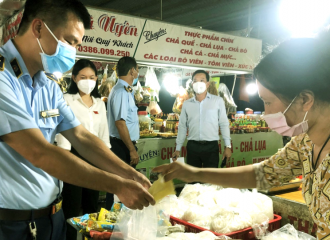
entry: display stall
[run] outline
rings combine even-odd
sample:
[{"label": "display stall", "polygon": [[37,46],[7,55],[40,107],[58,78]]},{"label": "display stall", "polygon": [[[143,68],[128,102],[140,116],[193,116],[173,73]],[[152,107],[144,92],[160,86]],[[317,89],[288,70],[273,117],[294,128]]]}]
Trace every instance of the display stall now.
[{"label": "display stall", "polygon": [[[261,55],[261,40],[240,37],[209,31],[203,29],[187,27],[100,10],[88,8],[92,18],[90,29],[85,32],[82,44],[78,49],[77,58],[88,58],[94,61],[101,73],[98,79],[116,81],[116,74],[109,71],[114,69],[112,64],[124,56],[134,56],[139,65],[144,67],[146,71],[140,75],[140,81],[145,80],[142,85],[138,84],[135,89],[135,99],[138,106],[143,110],[139,110],[140,132],[141,138],[137,143],[138,153],[140,157],[137,169],[153,181],[157,179],[156,175],[151,172],[152,168],[169,162],[175,147],[179,115],[184,101],[194,96],[188,81],[187,86],[182,86],[173,81],[173,74],[169,78],[171,90],[167,90],[177,99],[172,109],[174,113],[163,115],[158,105],[160,88],[154,68],[163,67],[181,69],[180,79],[191,77],[193,71],[197,69],[205,69],[213,76],[219,76],[231,74],[250,74]],[[283,145],[282,137],[275,132],[271,132],[260,118],[260,114],[235,114],[236,110],[234,102],[231,98],[232,94],[226,94],[218,80],[212,86],[212,94],[219,95],[225,99],[227,113],[233,116],[230,122],[232,153],[231,159],[226,163],[226,167],[236,167],[261,162],[278,151]],[[282,223],[291,222],[299,230],[314,234],[314,229],[306,211],[306,205],[278,196],[272,196],[275,213],[282,215]],[[110,222],[114,223],[113,213],[122,209],[112,209],[112,211],[86,216],[86,223],[77,218],[75,223],[83,229],[96,230],[113,229]],[[19,12],[4,28],[3,43],[15,34],[15,30],[22,16]],[[219,131],[219,155],[221,160],[224,149],[224,142]],[[187,157],[186,141],[181,149],[181,156]],[[167,220],[173,224],[178,219],[172,218]],[[243,228],[249,227],[248,233],[252,232],[251,223]],[[279,228],[279,224],[273,224],[272,230]],[[261,199],[265,199],[257,195],[251,195],[251,199],[256,196]],[[269,220],[274,217],[271,210]],[[298,213],[298,209],[305,211]],[[278,223],[281,218],[276,217]]]}]

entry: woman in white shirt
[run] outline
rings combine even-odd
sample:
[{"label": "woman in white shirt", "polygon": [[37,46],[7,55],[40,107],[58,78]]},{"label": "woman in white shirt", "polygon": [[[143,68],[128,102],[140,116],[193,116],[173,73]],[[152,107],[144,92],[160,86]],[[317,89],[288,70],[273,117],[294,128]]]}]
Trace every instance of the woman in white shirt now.
[{"label": "woman in white shirt", "polygon": [[[98,91],[97,84],[97,71],[95,66],[90,60],[82,59],[77,61],[72,70],[72,76],[68,90],[66,94],[64,94],[64,98],[78,119],[85,128],[98,137],[110,148],[109,135],[105,106]],[[87,189],[72,185],[68,183],[64,183],[62,195],[63,197],[63,209],[65,217],[68,218],[79,216],[81,208],[82,206],[83,213],[97,213],[99,192],[93,190]],[[70,151],[81,159],[83,159],[75,149],[71,145],[69,141],[63,136],[60,133],[57,137],[57,145],[62,148]],[[77,239],[77,231],[69,225],[67,225],[67,239]]]}]

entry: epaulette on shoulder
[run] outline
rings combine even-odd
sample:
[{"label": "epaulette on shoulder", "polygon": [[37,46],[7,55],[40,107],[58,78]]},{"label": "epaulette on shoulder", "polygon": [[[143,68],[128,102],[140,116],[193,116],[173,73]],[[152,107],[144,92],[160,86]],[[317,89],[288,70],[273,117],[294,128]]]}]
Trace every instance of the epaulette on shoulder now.
[{"label": "epaulette on shoulder", "polygon": [[45,72],[46,75],[48,79],[52,80],[53,81],[54,81],[59,84],[59,80],[58,79],[54,74],[48,73]]},{"label": "epaulette on shoulder", "polygon": [[5,67],[5,60],[4,55],[3,57],[0,53],[0,71],[4,71]]}]

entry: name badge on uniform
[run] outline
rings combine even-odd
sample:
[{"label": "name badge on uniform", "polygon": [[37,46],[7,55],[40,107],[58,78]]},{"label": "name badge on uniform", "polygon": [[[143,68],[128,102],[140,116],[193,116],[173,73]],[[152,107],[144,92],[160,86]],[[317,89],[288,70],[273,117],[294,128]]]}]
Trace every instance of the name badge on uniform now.
[{"label": "name badge on uniform", "polygon": [[60,116],[59,111],[58,109],[54,109],[52,110],[41,111],[40,114],[41,116],[44,120],[45,123],[45,119],[51,117],[55,117]]}]

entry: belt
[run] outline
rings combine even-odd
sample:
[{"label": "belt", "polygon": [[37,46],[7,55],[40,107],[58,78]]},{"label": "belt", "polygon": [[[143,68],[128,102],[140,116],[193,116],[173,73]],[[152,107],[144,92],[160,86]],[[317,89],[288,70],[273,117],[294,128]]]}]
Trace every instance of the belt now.
[{"label": "belt", "polygon": [[0,220],[7,221],[31,221],[32,217],[32,210],[33,212],[33,218],[35,219],[43,217],[50,216],[56,213],[61,210],[62,206],[62,201],[61,199],[58,203],[54,204],[51,205],[45,208],[28,210],[24,210],[10,209],[0,208]]},{"label": "belt", "polygon": [[[124,142],[120,139],[115,137],[110,137],[111,140],[114,140]],[[136,142],[136,141],[132,141],[132,142],[135,146]]]},{"label": "belt", "polygon": [[201,144],[205,144],[214,142],[218,142],[216,141],[202,141],[190,140],[190,141]]}]

